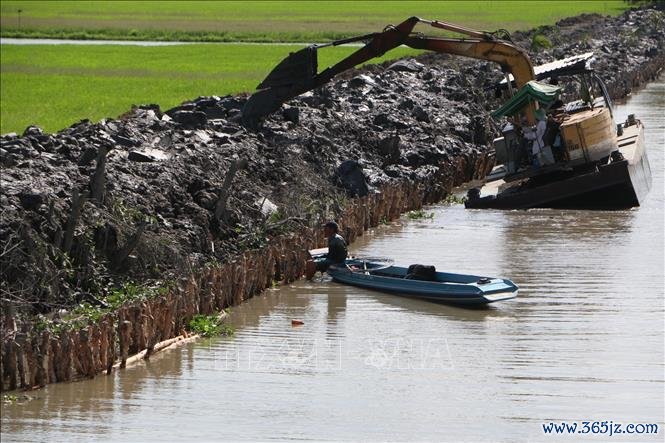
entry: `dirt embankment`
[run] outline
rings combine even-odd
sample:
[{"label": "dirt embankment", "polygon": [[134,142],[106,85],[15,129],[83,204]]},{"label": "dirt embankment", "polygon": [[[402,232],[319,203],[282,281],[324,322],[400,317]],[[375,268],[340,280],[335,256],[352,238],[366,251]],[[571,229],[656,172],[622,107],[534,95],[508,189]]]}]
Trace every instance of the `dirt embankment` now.
[{"label": "dirt embankment", "polygon": [[[94,124],[84,121],[53,135],[31,127],[22,136],[2,135],[0,150],[2,173],[0,236],[1,293],[3,308],[2,390],[95,375],[129,352],[150,348],[159,341],[179,334],[192,314],[213,312],[246,299],[277,281],[291,281],[301,275],[305,249],[322,245],[317,225],[323,219],[340,219],[344,232],[351,240],[369,227],[398,216],[400,212],[444,198],[453,186],[483,175],[493,166],[489,145],[496,129],[487,112],[498,104],[491,97],[491,88],[502,75],[494,64],[438,55],[423,55],[417,59],[363,69],[288,103],[254,132],[239,124],[245,97],[203,97],[163,113],[157,105],[139,106],[119,118]],[[593,15],[564,20],[556,26],[513,35],[516,42],[527,47],[540,42],[533,50],[535,64],[591,50],[597,52],[596,68],[616,99],[655,75],[665,62],[664,12],[651,9],[634,11],[612,19]]]}]

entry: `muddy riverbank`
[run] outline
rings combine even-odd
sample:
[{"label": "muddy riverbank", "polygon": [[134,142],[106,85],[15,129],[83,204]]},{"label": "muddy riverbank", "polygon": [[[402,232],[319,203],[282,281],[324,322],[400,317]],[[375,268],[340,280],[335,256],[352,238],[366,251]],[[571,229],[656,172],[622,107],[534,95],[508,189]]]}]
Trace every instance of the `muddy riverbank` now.
[{"label": "muddy riverbank", "polygon": [[[317,223],[328,218],[339,219],[350,241],[369,227],[397,217],[400,212],[445,198],[454,186],[487,173],[494,163],[488,147],[495,127],[487,112],[496,105],[486,92],[502,75],[492,64],[427,54],[414,61],[367,67],[289,103],[255,132],[241,126],[239,114],[246,97],[203,97],[164,112],[156,105],[138,106],[117,119],[93,123],[84,121],[55,134],[45,134],[38,128],[28,128],[23,135],[2,135],[0,150],[2,173],[0,236],[3,312],[2,389],[26,388],[93,375],[110,368],[114,362],[180,333],[193,314],[215,312],[250,297],[276,282],[296,280],[301,274],[307,248],[321,245]],[[639,9],[611,19],[593,15],[564,20],[556,26],[513,36],[521,45],[531,45],[536,34],[544,35],[554,48],[532,47],[536,63],[594,49],[598,58],[597,68],[617,99],[654,76],[664,62],[663,12]],[[119,310],[108,297],[114,294],[122,302]]]}]

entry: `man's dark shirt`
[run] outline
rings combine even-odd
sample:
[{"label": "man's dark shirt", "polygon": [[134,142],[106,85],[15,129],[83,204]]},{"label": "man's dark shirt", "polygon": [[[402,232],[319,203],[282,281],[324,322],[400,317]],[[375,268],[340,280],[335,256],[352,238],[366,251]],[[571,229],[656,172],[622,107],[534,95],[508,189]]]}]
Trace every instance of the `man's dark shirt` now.
[{"label": "man's dark shirt", "polygon": [[347,246],[345,240],[338,234],[334,234],[328,238],[328,251],[327,258],[334,263],[341,263],[345,261],[347,257]]}]

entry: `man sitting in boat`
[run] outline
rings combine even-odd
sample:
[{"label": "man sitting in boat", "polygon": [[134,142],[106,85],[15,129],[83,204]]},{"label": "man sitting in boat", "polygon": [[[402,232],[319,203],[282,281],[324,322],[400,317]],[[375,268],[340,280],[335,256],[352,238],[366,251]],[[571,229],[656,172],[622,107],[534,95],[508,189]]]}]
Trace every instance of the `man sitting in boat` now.
[{"label": "man sitting in boat", "polygon": [[328,252],[315,260],[309,260],[306,265],[305,275],[308,280],[311,280],[317,271],[324,272],[333,264],[337,264],[344,263],[348,254],[347,249],[347,245],[343,237],[338,234],[339,228],[337,223],[333,221],[329,221],[324,226],[324,234],[328,241]]}]

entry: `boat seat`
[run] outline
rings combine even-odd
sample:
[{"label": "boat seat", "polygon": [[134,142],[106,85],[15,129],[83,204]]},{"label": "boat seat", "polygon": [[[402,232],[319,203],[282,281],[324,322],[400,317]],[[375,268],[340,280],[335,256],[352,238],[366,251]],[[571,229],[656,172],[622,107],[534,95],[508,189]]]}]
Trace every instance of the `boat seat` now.
[{"label": "boat seat", "polygon": [[403,278],[408,279],[426,281],[436,281],[436,270],[435,266],[431,265],[411,264],[408,269],[406,276]]}]

